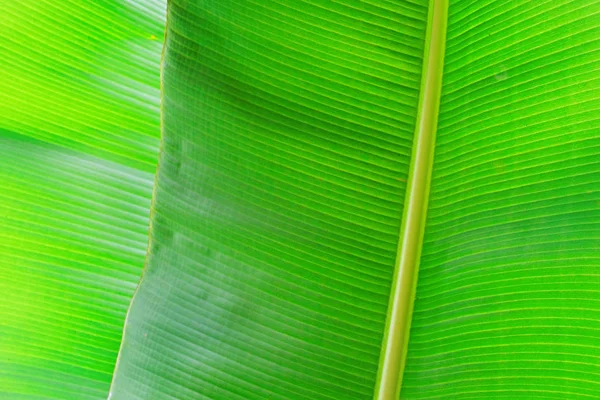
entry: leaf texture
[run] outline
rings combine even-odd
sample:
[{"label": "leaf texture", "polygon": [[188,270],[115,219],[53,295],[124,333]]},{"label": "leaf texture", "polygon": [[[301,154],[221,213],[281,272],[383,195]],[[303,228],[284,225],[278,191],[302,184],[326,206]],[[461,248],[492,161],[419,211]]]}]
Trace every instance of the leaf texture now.
[{"label": "leaf texture", "polygon": [[112,392],[112,399],[212,398],[217,399],[336,399],[371,398],[375,382],[397,243],[418,99],[427,10],[426,2],[247,1],[173,1],[169,2],[167,39],[163,70],[163,150],[160,156],[147,267],[131,308]]},{"label": "leaf texture", "polygon": [[439,125],[429,208],[403,392],[407,399],[475,399],[508,398],[580,399],[600,397],[599,341],[600,301],[600,132],[597,124],[600,117],[600,41],[600,3],[591,0],[531,2],[451,1]]},{"label": "leaf texture", "polygon": [[[163,69],[163,139],[155,194],[147,268],[131,306],[110,399],[369,399],[373,396],[396,253],[417,111],[428,10],[427,1],[241,0],[171,0]],[[571,399],[600,397],[598,368],[600,179],[598,159],[600,4],[592,0],[510,1],[450,0],[444,73],[435,157],[402,399]]]},{"label": "leaf texture", "polygon": [[0,398],[9,400],[58,399],[106,399],[121,337],[126,310],[140,275],[146,250],[149,209],[158,149],[159,123],[159,64],[164,17],[161,1],[134,2],[124,1],[62,1],[20,0],[16,2],[4,2],[0,19],[0,57],[2,64],[0,81],[0,253]]},{"label": "leaf texture", "polygon": [[[395,253],[417,104],[427,5],[408,2],[263,1],[223,2],[173,0],[170,4],[166,58],[164,62],[164,150],[161,155],[148,266],[131,308],[113,388],[114,398],[243,399],[370,399],[373,391]],[[599,5],[593,1],[500,2],[463,0],[450,2],[442,97],[429,207],[402,399],[595,398],[600,394],[597,366],[599,217],[598,115]]]}]

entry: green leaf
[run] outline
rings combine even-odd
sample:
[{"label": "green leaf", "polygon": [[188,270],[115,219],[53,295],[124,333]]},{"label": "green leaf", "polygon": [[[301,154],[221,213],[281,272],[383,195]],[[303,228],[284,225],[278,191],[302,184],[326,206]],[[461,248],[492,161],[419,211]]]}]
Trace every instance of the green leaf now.
[{"label": "green leaf", "polygon": [[339,399],[370,398],[373,394],[395,260],[418,101],[427,18],[426,3],[378,1],[371,5],[362,2],[244,1],[170,1],[168,9],[168,27],[163,75],[163,150],[160,156],[147,267],[131,308],[112,391],[113,399],[206,398],[233,399]]},{"label": "green leaf", "polygon": [[[129,312],[120,358],[113,382],[112,399],[380,399],[394,399],[401,380],[403,399],[594,398],[600,396],[599,329],[600,209],[599,117],[600,3],[593,0],[517,1],[468,0],[444,1],[328,0],[244,1],[173,0],[169,3],[166,50],[163,67],[164,125],[147,267]],[[446,45],[440,112],[425,112],[428,73],[441,74],[430,57],[440,57]],[[427,161],[421,165],[414,157],[434,150],[432,146],[417,150],[423,133],[421,120],[438,127],[431,186]],[[433,46],[436,26],[435,8],[448,15],[446,41]],[[413,258],[420,267],[419,280],[404,258],[406,235],[414,238]],[[400,336],[388,364],[385,343],[412,325],[409,344]],[[402,316],[397,322],[389,305],[401,304]],[[411,325],[413,286],[417,296]],[[385,365],[400,365],[391,374]]]},{"label": "green leaf", "polygon": [[149,211],[158,146],[159,128],[159,65],[165,12],[160,1],[62,1],[20,0],[3,2],[0,20],[0,58],[3,64],[0,79],[0,325],[0,398],[9,400],[32,399],[106,399],[119,346],[126,311],[141,272],[146,248]]},{"label": "green leaf", "polygon": [[563,399],[596,398],[600,396],[600,344],[598,332],[600,317],[600,132],[598,126],[600,115],[600,18],[600,2],[576,1],[527,2],[462,1],[450,4],[442,97],[433,175],[408,357],[402,392],[405,398],[474,399],[505,398],[514,399]]},{"label": "green leaf", "polygon": [[[163,140],[155,193],[147,267],[131,308],[110,397],[114,399],[395,399],[406,399],[600,398],[598,357],[600,237],[599,92],[600,4],[593,0],[514,1],[438,0],[171,0],[163,75]],[[0,283],[0,397],[14,399],[105,399],[127,308],[143,263],[159,126],[158,65],[163,20],[160,2],[22,0],[5,5],[0,22],[3,73],[0,77]]]}]

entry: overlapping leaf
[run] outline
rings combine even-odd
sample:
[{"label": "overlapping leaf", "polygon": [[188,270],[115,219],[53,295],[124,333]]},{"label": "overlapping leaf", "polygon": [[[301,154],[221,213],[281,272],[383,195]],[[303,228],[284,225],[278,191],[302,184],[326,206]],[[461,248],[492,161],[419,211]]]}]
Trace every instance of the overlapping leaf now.
[{"label": "overlapping leaf", "polygon": [[4,2],[0,19],[0,155],[0,399],[106,399],[120,343],[125,313],[140,275],[145,256],[150,201],[158,147],[159,125],[159,64],[164,17],[162,2],[21,0],[16,2]]}]

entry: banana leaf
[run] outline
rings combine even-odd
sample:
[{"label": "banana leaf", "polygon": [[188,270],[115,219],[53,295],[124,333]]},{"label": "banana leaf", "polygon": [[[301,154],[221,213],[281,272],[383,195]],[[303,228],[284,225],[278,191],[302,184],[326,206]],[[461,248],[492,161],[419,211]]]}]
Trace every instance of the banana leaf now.
[{"label": "banana leaf", "polygon": [[[492,1],[458,0],[169,0],[166,42],[162,63],[162,138],[153,201],[146,266],[129,311],[109,397],[113,400],[150,399],[577,399],[600,397],[600,130],[600,3],[593,0]],[[82,77],[94,90],[107,91],[127,118],[135,107],[137,119],[88,128],[89,121],[103,121],[110,112],[80,103],[80,113],[67,111],[88,97],[75,93],[49,113],[48,106],[76,82],[71,69],[53,70],[45,50],[35,65],[46,77],[50,69],[61,86],[48,90],[18,81],[21,59],[3,81],[3,109],[17,109],[23,118],[1,115],[6,159],[2,174],[14,189],[7,210],[2,269],[10,302],[2,302],[2,329],[12,341],[0,348],[9,374],[0,381],[0,394],[12,398],[97,398],[105,389],[120,337],[120,326],[142,262],[158,124],[156,93],[151,107],[130,100],[130,92],[98,73]],[[147,49],[127,48],[128,67],[113,70],[146,84],[138,95],[159,86],[147,79],[156,71],[160,18],[144,23],[128,19],[133,37],[145,36]],[[41,18],[22,17],[26,27],[1,31],[16,43],[51,14],[57,31],[69,25],[55,16],[65,5],[31,5]],[[79,206],[95,188],[106,203]],[[113,19],[127,7],[134,15],[144,9],[120,2]],[[105,4],[82,20],[114,9]],[[141,135],[144,117],[153,128]],[[20,209],[36,199],[36,210]],[[108,33],[116,26],[101,18]],[[95,69],[113,63],[93,61]],[[122,149],[112,135],[130,145]],[[44,158],[46,147],[56,156]]]},{"label": "banana leaf", "polygon": [[0,398],[8,400],[35,399],[98,400],[107,398],[128,305],[139,279],[145,258],[150,204],[160,136],[159,89],[159,70],[165,14],[163,1],[72,0],[68,1],[20,0],[2,2],[0,22],[0,248]]},{"label": "banana leaf", "polygon": [[130,309],[112,389],[112,399],[385,399],[596,398],[600,396],[600,74],[600,3],[594,0],[513,1],[325,0],[170,0],[163,64],[163,138],[155,195],[147,267]]}]

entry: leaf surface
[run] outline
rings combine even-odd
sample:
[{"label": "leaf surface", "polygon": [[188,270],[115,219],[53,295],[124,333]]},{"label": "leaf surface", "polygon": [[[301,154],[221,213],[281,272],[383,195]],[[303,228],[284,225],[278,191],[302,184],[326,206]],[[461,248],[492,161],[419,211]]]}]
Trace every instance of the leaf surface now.
[{"label": "leaf surface", "polygon": [[15,2],[3,2],[0,20],[0,56],[2,67],[0,81],[0,342],[0,398],[14,400],[29,399],[106,399],[119,347],[126,310],[139,278],[145,257],[150,202],[158,148],[159,126],[159,64],[164,15],[160,2],[98,1],[58,1],[20,0]]},{"label": "leaf surface", "polygon": [[[207,1],[171,0],[164,67],[164,130],[147,267],[131,308],[112,390],[113,399],[371,399],[379,384],[377,375],[396,260],[418,108],[430,8],[426,1]],[[600,174],[598,160],[600,4],[592,0],[524,1],[458,0],[449,2],[445,61],[435,154],[410,339],[401,396],[408,399],[593,398],[600,396],[597,362]]]},{"label": "leaf surface", "polygon": [[450,3],[444,77],[431,194],[402,397],[418,399],[474,399],[507,398],[581,399],[600,397],[600,369],[598,364],[600,307],[600,131],[597,125],[600,117],[600,41],[600,4],[593,1],[511,2],[463,1]]},{"label": "leaf surface", "polygon": [[370,4],[356,2],[252,1],[171,1],[168,10],[169,19],[164,66],[164,138],[160,160],[147,270],[129,313],[128,326],[112,391],[115,399],[149,398],[306,399],[370,398],[375,383],[397,244],[418,102],[427,10],[424,3],[378,1]]}]

